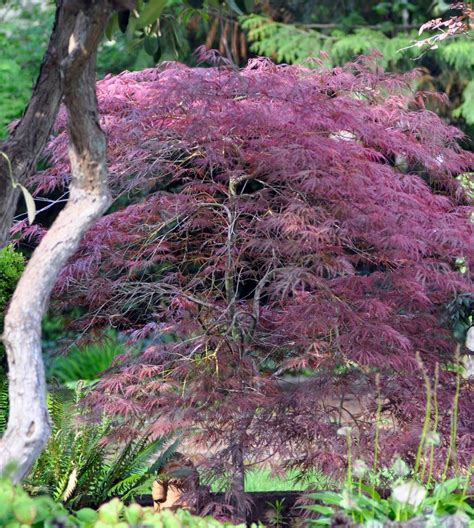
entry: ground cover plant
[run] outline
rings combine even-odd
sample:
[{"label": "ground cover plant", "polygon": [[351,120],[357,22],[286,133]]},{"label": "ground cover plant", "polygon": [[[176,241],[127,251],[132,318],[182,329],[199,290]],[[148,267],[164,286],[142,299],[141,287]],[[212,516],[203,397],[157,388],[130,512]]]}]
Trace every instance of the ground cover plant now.
[{"label": "ground cover plant", "polygon": [[[154,513],[151,508],[143,508],[137,504],[126,505],[118,499],[114,499],[101,505],[97,510],[90,508],[82,508],[72,513],[46,495],[37,497],[29,497],[20,485],[13,486],[8,479],[1,479],[0,484],[0,498],[2,506],[0,513],[0,521],[3,526],[10,528],[25,528],[29,527],[42,528],[60,527],[65,528],[126,528],[130,527],[171,528],[181,527],[194,528],[208,528],[229,527],[234,525],[227,522],[220,522],[210,517],[203,518],[191,515],[190,511],[180,510],[174,513],[168,510],[160,513]],[[243,528],[244,524],[236,526]]]},{"label": "ground cover plant", "polygon": [[[416,458],[411,467],[399,456],[390,467],[374,452],[372,468],[364,459],[352,459],[352,428],[345,426],[338,430],[339,435],[345,437],[348,451],[346,477],[341,489],[306,494],[305,501],[319,501],[303,507],[307,510],[316,513],[316,517],[309,520],[310,525],[321,526],[332,526],[338,522],[347,526],[363,526],[375,528],[406,522],[407,526],[436,527],[454,526],[459,527],[470,527],[474,521],[474,510],[472,506],[472,488],[471,481],[474,459],[472,455],[468,467],[456,470],[456,476],[450,479],[446,479],[448,467],[451,461],[450,449],[447,452],[443,475],[434,475],[435,450],[441,445],[441,438],[436,429],[439,410],[437,406],[437,382],[432,388],[430,379],[425,377],[426,403],[424,427],[419,441]],[[452,420],[449,444],[451,449],[456,444],[457,412],[458,399],[455,397],[451,411]],[[429,430],[432,403],[434,405],[433,430]],[[378,415],[378,428],[383,425]],[[457,373],[458,380],[462,373],[460,368]]]},{"label": "ground cover plant", "polygon": [[[100,381],[88,400],[90,406],[123,417],[125,427],[115,433],[129,435],[138,417],[147,416],[147,426],[156,434],[178,427],[191,426],[195,440],[213,447],[209,462],[214,473],[229,479],[234,496],[242,496],[246,464],[276,455],[284,463],[333,471],[346,465],[345,443],[335,431],[348,420],[357,428],[354,452],[367,452],[374,439],[373,416],[380,407],[386,424],[377,439],[388,459],[398,453],[414,460],[425,409],[423,377],[438,372],[439,402],[452,402],[457,378],[449,368],[453,364],[455,343],[446,306],[460,295],[473,299],[470,269],[473,255],[470,198],[456,177],[472,169],[473,157],[457,145],[462,135],[423,107],[425,94],[411,94],[411,84],[417,73],[403,76],[387,75],[368,58],[342,68],[311,70],[297,66],[279,66],[260,58],[239,71],[211,53],[204,58],[222,63],[223,67],[191,69],[179,64],[106,78],[97,85],[102,124],[109,138],[109,179],[115,202],[108,214],[96,223],[62,273],[56,289],[59,306],[81,305],[87,315],[78,323],[87,329],[113,325],[138,340],[149,339],[140,353],[132,353]],[[31,179],[30,188],[37,194],[63,189],[69,180],[63,115],[57,123],[57,135],[50,144],[51,168]],[[468,465],[472,439],[471,417],[472,393],[461,380],[457,438],[452,467]],[[450,405],[441,405],[437,428],[442,437],[441,456],[449,449]],[[358,411],[344,409],[347,395],[361,403]],[[23,230],[26,236],[43,235],[39,225]]]},{"label": "ground cover plant", "polygon": [[[316,526],[331,526],[335,517],[346,520],[346,526],[365,526],[373,528],[383,528],[387,523],[408,521],[416,519],[420,526],[429,526],[435,528],[442,528],[446,526],[453,526],[466,527],[471,526],[474,519],[474,510],[469,503],[469,498],[466,493],[467,485],[466,479],[454,478],[438,484],[430,494],[426,488],[413,480],[405,480],[401,479],[393,486],[390,497],[383,498],[373,489],[361,485],[359,490],[352,490],[346,489],[340,493],[330,492],[321,492],[309,494],[308,498],[317,500],[323,503],[304,507],[321,515],[309,521],[309,525]],[[335,511],[343,512],[342,516]]]}]

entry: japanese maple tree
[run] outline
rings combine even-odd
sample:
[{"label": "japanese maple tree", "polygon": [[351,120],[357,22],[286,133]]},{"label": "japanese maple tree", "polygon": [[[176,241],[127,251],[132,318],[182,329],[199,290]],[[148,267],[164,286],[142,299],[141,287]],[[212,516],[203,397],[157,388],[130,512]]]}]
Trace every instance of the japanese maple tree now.
[{"label": "japanese maple tree", "polygon": [[[129,333],[131,339],[144,343],[140,353],[131,353],[102,378],[88,403],[123,418],[121,434],[133,434],[134,425],[146,423],[157,433],[174,428],[193,427],[199,441],[211,447],[213,469],[233,475],[233,492],[241,492],[244,463],[277,455],[280,460],[332,469],[344,463],[344,439],[335,434],[341,423],[330,412],[329,394],[336,400],[348,393],[364,400],[365,417],[357,420],[357,449],[366,450],[372,441],[376,394],[373,379],[380,377],[380,399],[397,426],[381,430],[381,443],[388,455],[398,452],[410,455],[418,442],[424,407],[424,393],[418,356],[431,374],[439,363],[440,431],[449,430],[449,414],[455,377],[445,367],[452,362],[455,346],[445,306],[459,294],[474,293],[469,268],[474,256],[471,200],[456,177],[472,168],[474,156],[458,147],[462,134],[424,107],[426,94],[412,94],[410,87],[417,72],[403,76],[385,74],[371,58],[333,69],[280,66],[259,58],[240,71],[228,66],[192,69],[178,64],[105,78],[97,86],[102,125],[107,134],[109,178],[116,205],[86,234],[77,253],[60,275],[55,297],[61,306],[78,305],[85,309],[79,324],[86,329],[113,326]],[[65,188],[69,178],[64,120],[58,120],[56,137],[50,142],[51,167],[31,181],[37,194]],[[464,390],[459,413],[459,461],[465,462],[473,436],[468,411],[473,392]],[[306,375],[293,384],[289,376]]]}]

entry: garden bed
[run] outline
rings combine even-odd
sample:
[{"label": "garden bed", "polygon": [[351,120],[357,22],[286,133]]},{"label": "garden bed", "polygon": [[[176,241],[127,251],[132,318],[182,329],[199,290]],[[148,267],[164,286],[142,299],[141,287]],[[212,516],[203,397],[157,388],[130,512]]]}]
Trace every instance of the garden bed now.
[{"label": "garden bed", "polygon": [[[256,523],[262,523],[268,526],[294,526],[301,517],[301,510],[296,502],[303,496],[304,491],[289,491],[259,492],[248,492],[247,495],[251,505],[246,518],[247,524]],[[226,493],[210,493],[209,502],[216,503],[224,503]],[[144,495],[137,497],[137,502],[143,506],[153,506],[153,500],[151,495]]]}]

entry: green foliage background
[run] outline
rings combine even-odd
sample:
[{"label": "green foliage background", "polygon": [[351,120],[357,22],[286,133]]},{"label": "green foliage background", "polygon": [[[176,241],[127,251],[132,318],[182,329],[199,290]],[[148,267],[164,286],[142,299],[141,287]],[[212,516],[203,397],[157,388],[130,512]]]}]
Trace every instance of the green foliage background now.
[{"label": "green foliage background", "polygon": [[0,18],[0,139],[6,135],[6,127],[10,121],[19,116],[30,96],[32,87],[38,74],[41,61],[47,42],[53,19],[53,12],[51,8],[31,5],[24,9],[20,7],[19,2],[15,1],[3,3],[2,11]]},{"label": "green foliage background", "polygon": [[362,27],[354,26],[344,31],[344,21],[340,21],[340,26],[329,30],[313,29],[311,24],[283,23],[258,14],[240,17],[240,23],[246,32],[251,44],[251,50],[258,55],[269,56],[278,62],[291,63],[303,63],[309,58],[317,57],[324,51],[325,57],[324,63],[329,66],[341,65],[363,54],[370,54],[374,49],[382,53],[377,62],[384,68],[393,71],[407,71],[417,67],[425,69],[419,88],[447,92],[452,104],[445,116],[454,121],[463,120],[468,127],[474,126],[474,43],[474,31],[467,35],[446,41],[440,44],[439,49],[431,50],[426,53],[415,47],[407,48],[416,40],[420,38],[416,29],[409,30],[399,29],[392,24],[386,23],[377,27]]},{"label": "green foliage background", "polygon": [[[445,116],[463,126],[474,136],[474,41],[472,35],[443,42],[438,49],[430,51],[420,58],[418,48],[398,51],[408,46],[418,37],[417,27],[434,16],[456,14],[448,9],[452,3],[444,0],[410,2],[406,0],[379,1],[343,0],[315,2],[311,0],[271,0],[251,2],[236,0],[231,4],[245,9],[248,2],[254,10],[253,14],[241,16],[238,21],[246,33],[253,53],[268,56],[279,62],[300,63],[309,57],[317,57],[322,50],[328,54],[327,65],[340,65],[376,48],[384,55],[378,60],[382,66],[391,70],[404,71],[417,67],[427,68],[420,88],[447,92],[453,104]],[[8,123],[20,116],[27,102],[36,78],[54,18],[54,6],[52,2],[35,3],[31,0],[0,0],[0,139],[6,135]],[[200,19],[190,30],[189,22],[196,11],[192,9],[190,0],[169,0],[161,19],[156,53],[149,54],[150,37],[134,39],[122,34],[115,28],[101,46],[98,57],[98,77],[127,70],[137,70],[152,66],[159,60],[180,60],[189,63],[193,49],[204,42],[214,11],[200,11]],[[409,25],[403,18],[409,16]]]},{"label": "green foliage background", "polygon": [[[29,99],[34,84],[36,80],[54,20],[54,4],[45,1],[38,4],[16,0],[0,0],[0,139],[6,137],[8,124],[13,120],[20,117]],[[125,70],[137,70],[152,66],[153,60],[141,47],[127,40],[124,35],[117,34],[112,41],[104,40],[99,52],[97,69],[99,79],[107,73],[118,73]]]}]

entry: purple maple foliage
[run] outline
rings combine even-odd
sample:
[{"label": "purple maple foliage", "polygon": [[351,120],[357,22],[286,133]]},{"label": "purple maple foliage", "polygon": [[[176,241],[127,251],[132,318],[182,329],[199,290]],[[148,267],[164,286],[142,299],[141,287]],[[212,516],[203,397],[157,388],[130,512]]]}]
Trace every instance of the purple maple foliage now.
[{"label": "purple maple foliage", "polygon": [[[455,377],[445,366],[452,363],[455,346],[445,308],[459,293],[474,292],[469,271],[474,255],[471,201],[456,176],[473,168],[473,156],[457,145],[463,135],[424,107],[425,96],[410,91],[416,72],[405,76],[385,74],[366,58],[340,69],[311,69],[300,66],[280,66],[259,58],[240,71],[230,68],[191,68],[178,64],[110,77],[97,84],[103,126],[108,135],[110,183],[116,200],[112,210],[92,227],[57,283],[56,297],[62,306],[84,306],[83,328],[115,327],[130,333],[130,338],[148,343],[122,360],[100,380],[88,403],[120,417],[123,435],[145,426],[157,433],[174,428],[192,428],[196,440],[209,447],[208,463],[223,474],[236,474],[241,466],[264,458],[333,470],[345,464],[345,439],[336,434],[338,427],[349,422],[350,409],[341,420],[339,402],[361,400],[363,412],[354,417],[354,449],[370,460],[377,395],[374,380],[378,374],[385,422],[380,442],[388,458],[396,452],[411,457],[417,446],[424,409],[424,391],[417,353],[430,374],[439,363],[440,431],[447,431]],[[34,177],[35,194],[66,189],[69,176],[64,118],[59,120],[56,137],[50,142],[51,167]],[[472,445],[472,392],[463,381],[459,425],[458,458],[463,463]]]}]

